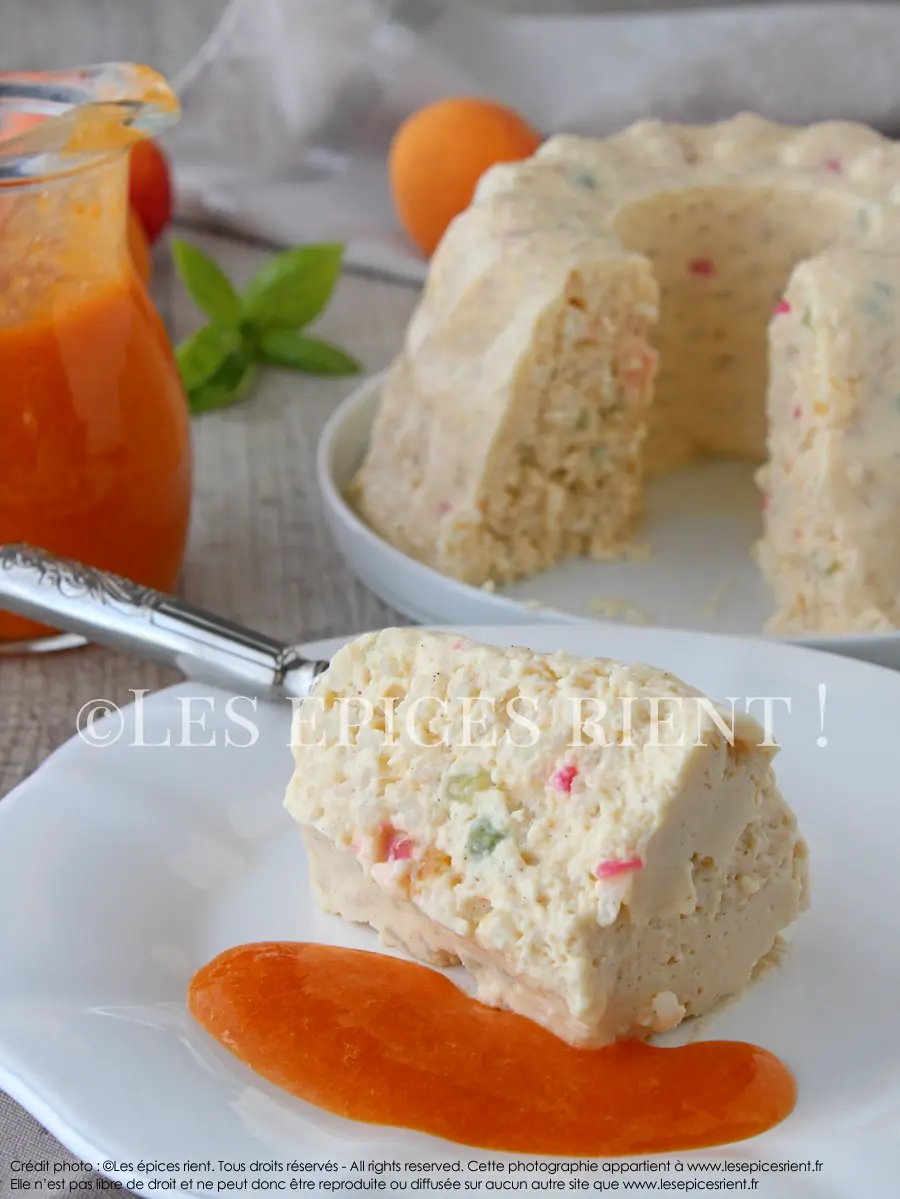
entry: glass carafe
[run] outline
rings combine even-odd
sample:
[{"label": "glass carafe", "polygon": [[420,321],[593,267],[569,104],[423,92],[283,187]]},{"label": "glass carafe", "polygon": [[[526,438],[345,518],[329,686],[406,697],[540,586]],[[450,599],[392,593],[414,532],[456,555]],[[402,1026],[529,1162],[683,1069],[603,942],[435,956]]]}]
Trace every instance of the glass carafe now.
[{"label": "glass carafe", "polygon": [[[0,543],[26,542],[168,591],[176,584],[182,563],[190,508],[191,470],[189,419],[178,371],[165,329],[132,262],[127,238],[129,150],[135,139],[153,134],[178,117],[178,101],[163,79],[148,68],[117,64],[53,73],[0,73]],[[25,620],[0,612],[0,651],[54,648],[67,640]]]}]

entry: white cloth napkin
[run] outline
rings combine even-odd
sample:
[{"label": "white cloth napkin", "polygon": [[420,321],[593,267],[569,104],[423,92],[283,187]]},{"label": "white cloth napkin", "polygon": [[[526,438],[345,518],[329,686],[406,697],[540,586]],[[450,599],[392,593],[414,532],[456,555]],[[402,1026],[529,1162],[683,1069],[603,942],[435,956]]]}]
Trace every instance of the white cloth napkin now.
[{"label": "white cloth napkin", "polygon": [[596,16],[532,17],[493,15],[461,4],[431,0],[233,0],[214,36],[176,84],[184,105],[184,119],[170,138],[182,217],[281,244],[330,239],[346,242],[348,264],[410,281],[422,280],[426,264],[403,237],[392,208],[384,164],[391,136],[406,115],[430,100],[459,92],[491,96],[513,106],[544,132],[609,133],[645,115],[683,121],[709,121],[747,110],[793,124],[825,119],[859,119],[889,133],[900,129],[900,6],[881,3],[834,3],[650,12]]}]

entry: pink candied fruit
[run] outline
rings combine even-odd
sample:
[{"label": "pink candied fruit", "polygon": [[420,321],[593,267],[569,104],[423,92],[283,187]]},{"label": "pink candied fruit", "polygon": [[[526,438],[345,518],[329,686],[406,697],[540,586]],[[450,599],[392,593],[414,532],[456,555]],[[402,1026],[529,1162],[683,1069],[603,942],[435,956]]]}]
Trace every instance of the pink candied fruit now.
[{"label": "pink candied fruit", "polygon": [[464,640],[455,640],[451,645],[451,651],[458,651],[462,649],[466,643]]},{"label": "pink candied fruit", "polygon": [[688,270],[690,274],[696,277],[713,277],[716,273],[716,268],[712,259],[708,257],[700,257],[688,261]]},{"label": "pink candied fruit", "polygon": [[643,869],[643,862],[638,858],[624,860],[620,859],[608,859],[600,862],[593,872],[598,879],[605,880],[615,878],[628,873]]},{"label": "pink candied fruit", "polygon": [[829,171],[836,174],[841,174],[843,171],[843,165],[840,159],[836,157],[829,157],[824,160],[823,166]]},{"label": "pink candied fruit", "polygon": [[768,510],[770,506],[770,498],[768,493],[763,493],[761,500],[761,507],[764,512]]},{"label": "pink candied fruit", "polygon": [[774,310],[774,315],[783,315],[791,313],[791,304],[785,299],[781,299],[776,306]]},{"label": "pink candied fruit", "polygon": [[632,363],[627,366],[621,373],[626,384],[636,388],[643,387],[655,371],[657,363],[657,353],[649,347],[642,347]]},{"label": "pink candied fruit", "polygon": [[560,793],[569,794],[571,791],[574,779],[578,774],[578,769],[573,765],[566,765],[559,768],[551,775],[550,782],[552,787]]},{"label": "pink candied fruit", "polygon": [[395,832],[388,837],[387,846],[387,862],[408,860],[412,857],[414,849],[414,840],[403,833]]},{"label": "pink candied fruit", "polygon": [[794,407],[792,414],[792,419],[796,421],[800,420],[802,416],[802,409],[800,405]]},{"label": "pink candied fruit", "polygon": [[452,505],[449,501],[443,500],[438,505],[438,510],[439,514],[444,515],[448,514],[452,509]]},{"label": "pink candied fruit", "polygon": [[415,847],[415,842],[405,831],[395,829],[391,823],[384,823],[380,826],[376,854],[377,860],[390,862],[407,860],[412,857]]}]

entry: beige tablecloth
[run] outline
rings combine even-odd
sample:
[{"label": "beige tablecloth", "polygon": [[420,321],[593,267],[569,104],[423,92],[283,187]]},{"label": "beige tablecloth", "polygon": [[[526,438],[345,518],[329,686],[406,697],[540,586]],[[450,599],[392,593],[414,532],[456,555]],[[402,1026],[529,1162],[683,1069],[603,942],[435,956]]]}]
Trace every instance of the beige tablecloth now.
[{"label": "beige tablecloth", "polygon": [[[192,531],[181,591],[189,599],[270,634],[297,642],[402,621],[351,577],[323,525],[314,474],[315,445],[326,419],[355,383],[351,380],[325,380],[271,371],[251,401],[227,411],[195,419],[196,483]],[[74,652],[24,660],[0,659],[0,797],[31,772],[51,750],[74,734],[74,717],[82,702],[99,695],[125,704],[130,687],[161,687],[179,677],[158,667],[94,647]],[[396,349],[416,298],[414,289],[345,275],[320,326],[323,335],[352,350],[372,373],[385,366]],[[12,1196],[10,1164],[13,1160],[66,1159],[67,1152],[10,1098],[0,1092],[0,1197]],[[161,252],[154,294],[176,340],[197,326],[198,320]],[[262,251],[236,243],[190,235],[242,282],[264,258]]]}]

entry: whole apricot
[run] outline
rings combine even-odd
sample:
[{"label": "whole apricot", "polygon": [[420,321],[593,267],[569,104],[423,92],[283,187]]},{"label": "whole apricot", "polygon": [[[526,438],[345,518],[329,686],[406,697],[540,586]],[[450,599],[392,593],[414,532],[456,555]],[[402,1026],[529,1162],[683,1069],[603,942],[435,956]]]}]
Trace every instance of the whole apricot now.
[{"label": "whole apricot", "polygon": [[127,236],[129,252],[137,274],[145,284],[149,283],[152,277],[152,259],[148,240],[142,222],[133,208],[129,207],[128,213]]},{"label": "whole apricot", "polygon": [[432,103],[410,116],[396,132],[389,152],[389,176],[396,212],[409,238],[427,256],[431,256],[451,221],[470,204],[479,179],[487,169],[497,163],[521,160],[532,156],[544,138],[519,115],[499,103],[475,97],[455,97]]},{"label": "whole apricot", "polygon": [[129,192],[130,202],[140,219],[149,242],[153,245],[171,219],[173,208],[173,194],[170,170],[167,158],[156,142],[144,138],[133,145],[130,152],[130,171]]},{"label": "whole apricot", "polygon": [[10,111],[4,113],[0,119],[0,140],[20,135],[29,131],[47,119],[41,114]]}]

